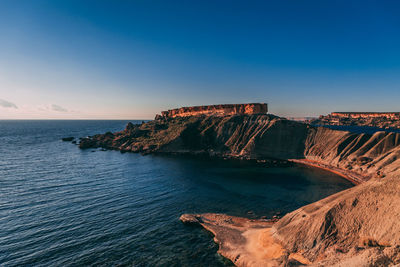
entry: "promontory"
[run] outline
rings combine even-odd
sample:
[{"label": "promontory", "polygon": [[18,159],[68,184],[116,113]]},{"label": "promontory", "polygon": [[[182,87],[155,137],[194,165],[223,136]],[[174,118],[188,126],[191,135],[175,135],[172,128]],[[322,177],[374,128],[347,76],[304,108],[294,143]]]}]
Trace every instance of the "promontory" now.
[{"label": "promontory", "polygon": [[219,252],[238,266],[294,266],[299,265],[322,266],[388,266],[400,263],[400,134],[382,131],[371,134],[334,130],[289,120],[268,113],[267,105],[262,103],[203,106],[176,109],[163,112],[154,120],[140,124],[129,123],[123,131],[113,133],[109,132],[82,139],[79,146],[83,149],[99,147],[127,152],[181,154],[201,154],[213,157],[224,157],[257,160],[291,162],[313,165],[333,171],[352,181],[356,186],[328,197],[287,214],[277,221],[271,220],[253,220],[221,214],[186,214],[181,217],[182,221],[201,225],[213,233],[220,246]]}]

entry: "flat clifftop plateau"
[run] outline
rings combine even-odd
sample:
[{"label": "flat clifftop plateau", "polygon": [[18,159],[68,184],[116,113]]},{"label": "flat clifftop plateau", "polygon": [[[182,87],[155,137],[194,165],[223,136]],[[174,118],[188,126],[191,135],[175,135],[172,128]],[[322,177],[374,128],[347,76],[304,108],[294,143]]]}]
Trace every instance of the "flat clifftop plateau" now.
[{"label": "flat clifftop plateau", "polygon": [[228,104],[214,105],[200,106],[184,107],[161,112],[161,116],[157,114],[156,119],[165,118],[183,117],[194,116],[207,115],[220,116],[244,114],[250,115],[255,114],[266,114],[268,111],[268,105],[265,103],[249,103],[247,104]]},{"label": "flat clifftop plateau", "polygon": [[[256,226],[244,220],[241,226],[229,225],[229,216],[224,219],[227,223],[223,224],[218,215],[197,215],[201,218],[208,218],[207,224],[199,223],[206,228],[215,231],[216,239],[225,252],[220,252],[239,266],[265,266],[265,250],[274,251],[269,257],[267,266],[286,266],[294,261],[313,266],[332,266],[336,265],[361,266],[387,266],[400,263],[400,190],[398,181],[400,173],[400,133],[377,132],[373,134],[360,134],[317,127],[267,114],[236,114],[223,116],[197,116],[165,118],[136,125],[129,123],[123,131],[113,133],[109,132],[82,139],[80,143],[81,148],[99,147],[127,152],[185,154],[203,154],[220,157],[231,157],[249,159],[268,159],[293,160],[307,164],[318,165],[331,170],[342,172],[346,176],[356,177],[359,185],[289,213],[272,226],[261,227],[264,231],[250,231]],[[235,229],[250,235],[254,246],[247,246],[235,239],[218,237],[218,233],[231,232]],[[234,222],[241,222],[232,218]]]},{"label": "flat clifftop plateau", "polygon": [[312,124],[325,125],[355,126],[366,126],[382,128],[389,128],[400,129],[400,112],[332,112],[331,114],[324,116],[321,115],[319,118],[310,120],[308,121]]}]

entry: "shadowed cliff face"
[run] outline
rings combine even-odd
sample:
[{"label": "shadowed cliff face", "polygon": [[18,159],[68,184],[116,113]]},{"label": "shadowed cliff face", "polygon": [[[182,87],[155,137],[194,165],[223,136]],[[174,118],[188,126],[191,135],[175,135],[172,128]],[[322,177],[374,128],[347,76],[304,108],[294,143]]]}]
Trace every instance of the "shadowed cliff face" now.
[{"label": "shadowed cliff face", "polygon": [[205,153],[213,155],[253,158],[275,158],[282,159],[303,157],[304,146],[307,135],[308,126],[271,115],[234,115],[221,117],[215,116],[181,117],[165,120],[156,120],[140,125],[129,124],[124,131],[113,134],[109,133],[95,136],[91,138],[82,140],[80,146],[81,148],[94,147],[101,147],[126,151],[152,153]]},{"label": "shadowed cliff face", "polygon": [[311,160],[326,166],[361,175],[367,179],[375,175],[382,176],[397,169],[400,156],[400,134],[381,132],[373,134],[358,134],[321,127],[313,127],[306,124],[288,120],[272,115],[258,115],[204,116],[179,117],[155,120],[139,125],[128,124],[125,130],[115,133],[102,134],[81,140],[80,148],[100,147],[130,152],[153,153],[180,153],[203,154],[226,157],[238,157],[254,159],[304,159]]}]

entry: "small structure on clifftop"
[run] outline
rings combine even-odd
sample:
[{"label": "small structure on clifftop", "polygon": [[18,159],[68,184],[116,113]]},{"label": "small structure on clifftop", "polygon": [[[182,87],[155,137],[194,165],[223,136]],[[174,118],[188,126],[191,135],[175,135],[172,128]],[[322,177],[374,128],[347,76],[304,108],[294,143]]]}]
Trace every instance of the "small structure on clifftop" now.
[{"label": "small structure on clifftop", "polygon": [[265,103],[249,103],[247,104],[226,104],[214,105],[200,106],[184,107],[161,112],[161,115],[157,115],[155,119],[166,118],[182,117],[195,116],[205,115],[212,116],[219,116],[234,115],[238,114],[242,115],[247,114],[247,115],[256,114],[267,114],[268,110],[268,105]]}]

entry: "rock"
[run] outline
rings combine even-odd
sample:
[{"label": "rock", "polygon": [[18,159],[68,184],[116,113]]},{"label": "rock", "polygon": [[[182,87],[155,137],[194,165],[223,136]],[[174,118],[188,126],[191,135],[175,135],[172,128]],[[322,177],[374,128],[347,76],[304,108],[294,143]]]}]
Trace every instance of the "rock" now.
[{"label": "rock", "polygon": [[[285,266],[284,257],[286,253],[285,249],[277,242],[273,240],[270,229],[273,223],[268,221],[243,218],[221,214],[205,213],[207,214],[185,214],[181,216],[181,220],[193,224],[200,225],[210,232],[214,235],[214,240],[219,246],[218,253],[228,258],[237,266]],[[302,263],[308,263],[306,260]]]},{"label": "rock", "polygon": [[83,149],[94,148],[98,147],[96,139],[92,137],[86,137],[88,138],[83,138],[81,139],[79,144],[79,148]]},{"label": "rock", "polygon": [[64,141],[69,142],[74,140],[76,138],[72,137],[65,137],[60,140]]},{"label": "rock", "polygon": [[188,224],[199,224],[200,222],[200,216],[192,214],[184,214],[180,216],[180,219],[183,223]]},{"label": "rock", "polygon": [[160,120],[160,118],[173,118],[177,117],[200,116],[216,116],[239,115],[266,114],[268,111],[268,105],[265,103],[251,103],[247,104],[232,104],[214,105],[204,106],[184,107],[161,112],[161,115],[156,115],[155,120]]},{"label": "rock", "polygon": [[[400,192],[399,173],[394,173],[384,179],[373,179],[349,189],[335,194],[294,211],[284,216],[273,226],[274,238],[281,241],[284,247],[291,251],[307,251],[307,258],[320,266],[344,265],[339,263],[348,262],[347,266],[390,266],[400,263],[399,254],[388,257],[391,248],[400,247],[400,197],[398,192]],[[378,264],[381,253],[385,254],[386,264]],[[334,245],[340,245],[340,251],[332,251],[328,249]],[[359,251],[354,249],[361,246],[366,249]],[[371,259],[377,259],[376,263]]]}]

